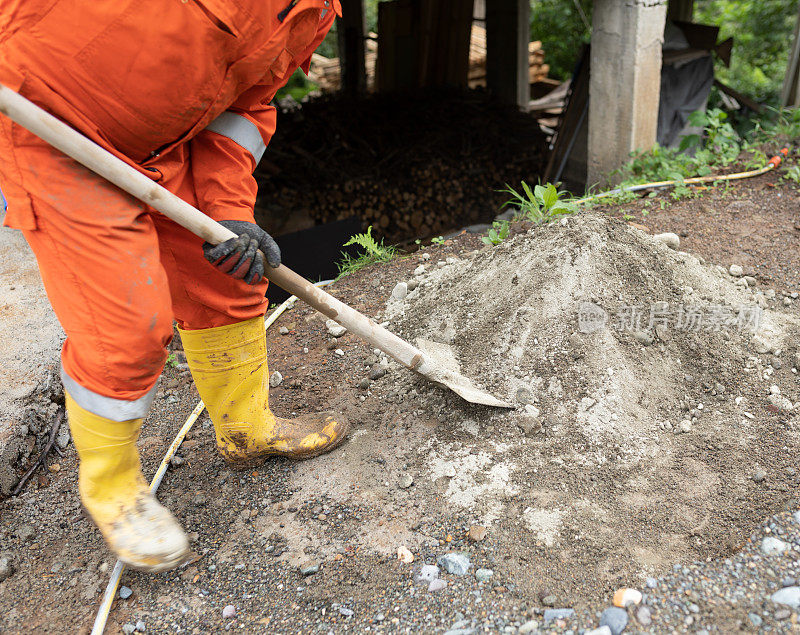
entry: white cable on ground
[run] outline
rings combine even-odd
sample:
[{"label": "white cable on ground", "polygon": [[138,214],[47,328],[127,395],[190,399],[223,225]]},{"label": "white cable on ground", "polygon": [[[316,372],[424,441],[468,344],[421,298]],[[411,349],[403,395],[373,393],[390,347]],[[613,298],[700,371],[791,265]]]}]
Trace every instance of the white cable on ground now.
[{"label": "white cable on ground", "polygon": [[[200,400],[183,425],[167,451],[159,467],[150,484],[150,491],[155,495],[162,481],[171,460],[182,443],[185,437],[205,408],[205,404]],[[113,569],[91,631],[91,635],[101,635],[104,631],[107,621],[125,566],[121,561],[117,560]],[[292,296],[274,310],[265,321],[265,330],[269,328],[283,313],[295,303],[298,297]],[[315,284],[314,286],[323,287],[330,285],[335,280],[326,280]]]}]

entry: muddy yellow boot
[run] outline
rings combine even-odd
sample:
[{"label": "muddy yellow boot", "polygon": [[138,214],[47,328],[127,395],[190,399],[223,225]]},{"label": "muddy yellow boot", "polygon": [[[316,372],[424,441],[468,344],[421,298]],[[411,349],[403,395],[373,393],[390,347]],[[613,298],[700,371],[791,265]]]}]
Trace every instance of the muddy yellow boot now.
[{"label": "muddy yellow boot", "polygon": [[185,353],[196,385],[214,423],[218,449],[229,463],[242,466],[257,464],[267,457],[277,455],[297,459],[309,458],[330,451],[343,441],[349,426],[345,418],[335,412],[326,412],[289,419],[276,418],[269,409],[269,384],[264,319],[260,317],[227,326],[196,330],[180,330]]},{"label": "muddy yellow boot", "polygon": [[120,422],[110,420],[83,409],[67,393],[66,406],[72,437],[80,458],[79,475],[79,492],[84,507],[101,532],[111,551],[128,566],[150,572],[158,572],[177,567],[189,553],[188,539],[174,516],[158,502],[150,492],[141,472],[138,452],[135,445],[143,419]]}]

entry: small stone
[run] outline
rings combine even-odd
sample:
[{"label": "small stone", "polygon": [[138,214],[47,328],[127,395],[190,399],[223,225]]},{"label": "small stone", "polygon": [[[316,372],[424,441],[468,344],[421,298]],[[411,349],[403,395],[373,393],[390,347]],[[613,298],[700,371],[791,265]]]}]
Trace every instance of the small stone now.
[{"label": "small stone", "polygon": [[347,329],[331,319],[330,319],[325,322],[326,329],[329,335],[333,337],[338,338],[344,335],[347,331]]},{"label": "small stone", "polygon": [[762,337],[757,335],[752,337],[752,342],[754,351],[759,354],[765,354],[769,352],[771,347],[770,344]]},{"label": "small stone", "polygon": [[16,533],[21,542],[27,542],[31,540],[35,537],[36,533],[36,528],[29,524],[23,524],[18,528]]},{"label": "small stone", "polygon": [[407,473],[403,473],[398,480],[398,487],[401,489],[408,489],[413,485],[414,481],[413,477]]},{"label": "small stone", "polygon": [[490,569],[481,568],[476,571],[475,574],[476,579],[480,582],[485,582],[489,580],[493,575],[493,571]]},{"label": "small stone", "polygon": [[775,603],[785,605],[795,609],[800,608],[800,586],[792,586],[781,589],[772,595],[770,599]]},{"label": "small stone", "polygon": [[645,606],[641,606],[637,608],[635,615],[637,620],[643,627],[647,627],[651,624],[652,620],[651,612],[649,608]]},{"label": "small stone", "polygon": [[626,610],[615,607],[606,609],[602,614],[600,621],[600,626],[608,626],[611,631],[612,635],[618,635],[624,631],[628,621],[628,614]]},{"label": "small stone", "polygon": [[0,582],[2,582],[10,577],[14,573],[15,569],[11,561],[8,557],[2,557],[0,560]]},{"label": "small stone", "polygon": [[462,553],[450,552],[437,558],[437,564],[446,570],[448,573],[461,576],[466,574],[471,564],[467,555]]},{"label": "small stone", "polygon": [[781,586],[784,587],[795,586],[797,583],[797,579],[793,577],[790,576],[784,577],[781,582]]},{"label": "small stone", "polygon": [[439,591],[443,589],[447,586],[447,581],[442,579],[437,578],[437,579],[431,581],[428,586],[428,592],[434,592]]},{"label": "small stone", "polygon": [[197,494],[193,497],[192,502],[195,506],[202,507],[207,505],[207,499],[205,495],[201,494]]},{"label": "small stone", "polygon": [[779,394],[770,394],[767,398],[767,400],[772,407],[779,411],[784,412],[788,412],[793,410],[793,405],[791,401],[787,398]]},{"label": "small stone", "polygon": [[789,297],[785,297],[783,301],[784,306],[791,306],[792,302],[792,301]]},{"label": "small stone", "polygon": [[744,280],[745,280],[749,287],[754,287],[757,283],[757,281],[755,277],[751,276],[744,276]]},{"label": "small stone", "polygon": [[236,609],[234,605],[227,605],[223,608],[222,615],[223,619],[230,619],[235,618],[237,614]]},{"label": "small stone", "polygon": [[738,277],[742,277],[744,273],[743,267],[741,265],[731,264],[728,271],[731,276]]},{"label": "small stone", "polygon": [[517,423],[518,426],[525,436],[530,437],[534,436],[542,431],[543,425],[541,421],[537,418],[532,416],[523,416],[518,418]]},{"label": "small stone", "polygon": [[126,635],[132,635],[135,631],[135,625],[130,623],[127,623],[122,626],[122,632]]},{"label": "small stone", "polygon": [[182,466],[185,462],[186,461],[182,457],[178,455],[174,455],[170,460],[170,464],[174,467],[178,467]]},{"label": "small stone", "polygon": [[409,564],[414,561],[414,556],[408,548],[404,546],[400,546],[397,550],[397,556],[400,561],[404,563]]},{"label": "small stone", "polygon": [[279,333],[282,335],[287,335],[289,334],[289,330],[287,327],[283,326],[279,328]]},{"label": "small stone", "polygon": [[614,595],[612,601],[615,606],[623,608],[633,605],[637,605],[641,603],[642,599],[642,593],[636,589],[628,588],[617,589]]},{"label": "small stone", "polygon": [[419,265],[418,267],[414,269],[413,274],[416,276],[420,276],[424,274],[426,269],[425,265]]},{"label": "small stone", "polygon": [[130,598],[133,592],[132,591],[129,587],[125,586],[121,586],[119,590],[119,597],[124,600]]},{"label": "small stone", "polygon": [[281,373],[275,370],[270,377],[269,383],[270,387],[274,388],[280,385],[283,381],[283,377]]},{"label": "small stone", "polygon": [[775,612],[774,616],[777,621],[782,621],[788,619],[792,615],[792,611],[789,609],[780,609]]},{"label": "small stone", "polygon": [[640,330],[634,332],[634,338],[640,343],[645,346],[649,346],[653,343],[654,339],[653,335],[649,332]]},{"label": "small stone", "polygon": [[70,433],[68,425],[61,425],[57,434],[56,441],[57,445],[62,449],[65,449],[69,443],[70,439]]},{"label": "small stone", "polygon": [[471,525],[468,532],[468,537],[470,541],[477,542],[481,541],[485,539],[487,533],[487,529],[485,527],[477,525]]},{"label": "small stone", "polygon": [[334,350],[334,352],[337,356],[341,356],[340,357],[345,355],[344,351],[340,348],[338,348]]},{"label": "small stone", "polygon": [[144,622],[145,621],[140,620],[136,622],[136,631],[139,632],[146,632],[146,626]]},{"label": "small stone", "polygon": [[789,547],[787,543],[777,538],[771,536],[763,539],[761,545],[761,552],[768,556],[774,556],[783,554]]},{"label": "small stone", "polygon": [[656,579],[652,577],[648,577],[645,579],[645,583],[647,587],[652,589],[657,587],[658,583],[657,579]]},{"label": "small stone", "polygon": [[682,420],[678,427],[678,432],[683,433],[687,433],[691,432],[692,428],[692,425],[690,420]]},{"label": "small stone", "polygon": [[419,287],[419,282],[416,280],[412,280],[407,283],[408,291],[410,292],[414,290]]},{"label": "small stone", "polygon": [[439,567],[432,565],[426,565],[422,565],[422,566],[414,572],[413,577],[415,583],[420,583],[429,584],[434,580],[438,579],[440,571]]},{"label": "small stone", "polygon": [[364,378],[359,382],[358,387],[358,388],[362,390],[366,390],[370,388],[371,384],[371,382],[369,378]]},{"label": "small stone", "polygon": [[524,635],[535,632],[539,629],[539,622],[536,620],[531,620],[526,622],[520,626],[517,632]]},{"label": "small stone", "polygon": [[300,565],[299,570],[302,576],[306,577],[317,573],[320,569],[320,564],[316,562],[312,561],[307,561]]},{"label": "small stone", "polygon": [[758,614],[754,613],[750,613],[749,612],[748,617],[751,623],[755,628],[759,628],[761,625],[763,621],[761,617]]},{"label": "small stone", "polygon": [[383,365],[379,364],[374,364],[370,370],[368,376],[370,380],[375,381],[381,378],[386,375],[387,370]]},{"label": "small stone", "polygon": [[544,612],[543,619],[545,623],[561,619],[568,619],[572,618],[575,614],[574,609],[568,608],[561,608],[559,609],[546,609]]},{"label": "small stone", "polygon": [[346,607],[340,607],[339,606],[338,611],[342,616],[347,617],[352,617],[354,613],[353,610]]},{"label": "small stone", "polygon": [[408,294],[408,287],[406,282],[398,282],[395,286],[392,291],[392,297],[397,300],[401,300],[405,299]]},{"label": "small stone", "polygon": [[795,522],[795,523],[800,524],[800,511],[798,511],[793,513],[793,518]]},{"label": "small stone", "polygon": [[584,635],[612,635],[612,632],[609,626],[605,625],[595,629],[584,631]]},{"label": "small stone", "polygon": [[752,480],[756,483],[760,483],[764,481],[766,478],[766,472],[760,469],[757,469],[752,476]]},{"label": "small stone", "polygon": [[665,233],[657,234],[653,236],[654,239],[664,244],[671,249],[676,250],[680,249],[680,239],[678,235],[670,232]]},{"label": "small stone", "polygon": [[558,602],[557,596],[549,594],[542,598],[542,605],[549,607],[554,607]]}]

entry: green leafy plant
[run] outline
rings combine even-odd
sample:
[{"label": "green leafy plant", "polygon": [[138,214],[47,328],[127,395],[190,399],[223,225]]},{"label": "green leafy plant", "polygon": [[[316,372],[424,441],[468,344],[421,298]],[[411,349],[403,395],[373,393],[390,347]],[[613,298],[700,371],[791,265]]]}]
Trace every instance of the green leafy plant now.
[{"label": "green leafy plant", "polygon": [[698,163],[707,165],[715,163],[726,165],[738,158],[742,148],[740,137],[729,121],[727,113],[717,108],[713,108],[706,111],[696,111],[690,114],[688,121],[690,125],[704,128],[705,143],[701,144],[701,139],[699,135],[686,135],[681,141],[679,148],[680,153],[691,147],[700,146],[694,158]]},{"label": "green leafy plant", "polygon": [[786,168],[784,172],[781,177],[782,180],[786,180],[791,181],[796,184],[800,184],[800,165],[795,164]]},{"label": "green leafy plant", "polygon": [[346,247],[354,245],[361,247],[365,252],[355,258],[346,252],[342,252],[342,261],[338,264],[339,272],[339,278],[352,273],[372,264],[390,262],[397,254],[397,249],[392,246],[386,246],[382,239],[379,244],[372,235],[372,226],[370,225],[365,233],[353,235],[343,246]]},{"label": "green leafy plant", "polygon": [[435,245],[440,245],[444,244],[445,240],[442,236],[438,236],[431,239],[431,243]]},{"label": "green leafy plant", "polygon": [[167,358],[165,364],[167,367],[171,368],[175,368],[179,362],[175,353],[170,353]]},{"label": "green leafy plant", "polygon": [[510,194],[511,198],[503,204],[501,209],[510,206],[517,207],[520,213],[519,217],[538,223],[544,223],[558,216],[572,213],[577,210],[577,205],[571,201],[562,199],[572,196],[566,192],[559,192],[553,184],[537,185],[532,189],[526,182],[521,181],[522,193],[518,192],[508,184],[501,192]]},{"label": "green leafy plant", "polygon": [[488,245],[498,245],[508,238],[510,231],[510,222],[505,220],[500,221],[494,221],[492,228],[489,229],[487,236],[482,237],[483,242]]}]

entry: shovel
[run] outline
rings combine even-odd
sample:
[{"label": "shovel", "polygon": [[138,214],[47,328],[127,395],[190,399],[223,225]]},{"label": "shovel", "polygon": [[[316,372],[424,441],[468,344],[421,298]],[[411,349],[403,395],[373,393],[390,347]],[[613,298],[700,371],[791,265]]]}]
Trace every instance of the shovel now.
[{"label": "shovel", "polygon": [[[53,116],[0,83],[0,111],[21,126],[134,197],[145,203],[208,242],[218,244],[236,236],[235,234]],[[444,345],[430,343],[424,351],[403,340],[360,313],[309,282],[285,266],[271,267],[264,261],[264,268],[268,279],[384,352],[403,365],[435,383],[450,389],[470,403],[503,408],[514,408],[513,404],[499,399],[473,385],[470,380],[460,374],[451,350]],[[258,256],[264,260],[263,254],[259,251]]]}]

